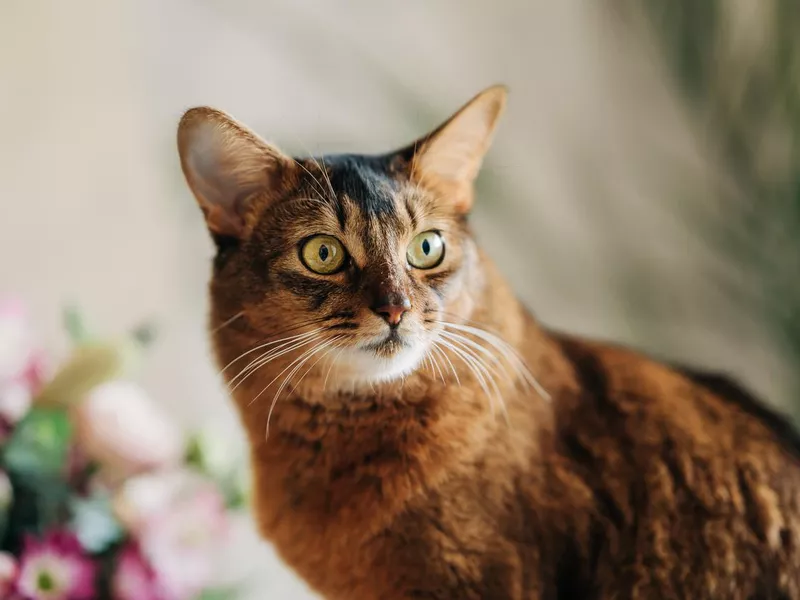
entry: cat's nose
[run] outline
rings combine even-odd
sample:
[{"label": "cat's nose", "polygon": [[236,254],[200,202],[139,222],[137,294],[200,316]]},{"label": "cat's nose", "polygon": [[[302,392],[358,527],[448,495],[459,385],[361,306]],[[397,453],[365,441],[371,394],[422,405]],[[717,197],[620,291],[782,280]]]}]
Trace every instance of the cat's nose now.
[{"label": "cat's nose", "polygon": [[374,312],[382,317],[393,328],[399,325],[404,314],[411,309],[411,303],[409,298],[404,294],[395,292],[380,296],[371,308]]}]

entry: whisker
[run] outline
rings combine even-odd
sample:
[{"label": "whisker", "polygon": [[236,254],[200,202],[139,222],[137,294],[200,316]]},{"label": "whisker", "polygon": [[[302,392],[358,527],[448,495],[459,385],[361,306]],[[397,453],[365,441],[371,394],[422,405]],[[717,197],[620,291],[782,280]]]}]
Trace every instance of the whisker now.
[{"label": "whisker", "polygon": [[233,378],[229,381],[228,386],[235,385],[230,391],[234,391],[244,380],[263,366],[275,359],[312,342],[319,336],[315,333],[301,338],[286,342],[262,354],[243,369]]},{"label": "whisker", "polygon": [[210,331],[211,334],[214,334],[228,326],[243,316],[244,316],[245,312],[244,311],[240,311]]},{"label": "whisker", "polygon": [[[313,370],[315,366],[333,351],[339,348],[339,344],[333,344],[332,347],[327,348],[327,350],[313,363],[309,367],[296,383],[294,385],[289,392],[289,396],[294,392],[305,377]],[[332,338],[332,342],[339,341],[339,338]]]},{"label": "whisker", "polygon": [[[271,340],[261,344],[244,352],[221,369],[220,374],[224,373],[232,365],[246,356],[270,345],[282,342],[287,340],[290,338],[283,338],[276,340]],[[286,333],[308,325],[312,325],[320,322],[322,319],[312,319],[298,323],[297,323],[277,333],[273,334],[275,336],[282,335]]]},{"label": "whisker", "polygon": [[[320,167],[319,163],[310,150],[296,135],[295,140],[303,149],[309,159],[312,160],[320,171],[325,174],[324,170]],[[310,176],[321,193],[323,198],[326,196],[324,187],[317,177],[308,170],[303,164],[298,161],[295,162],[304,169],[306,173]],[[336,201],[336,195],[333,191],[333,189],[328,180],[328,184],[332,195],[329,199],[332,203]]]},{"label": "whisker", "polygon": [[466,344],[465,345],[463,336],[457,336],[449,333],[448,338],[450,342],[456,345],[468,355],[475,362],[476,366],[484,376],[495,395],[499,405],[503,411],[507,419],[507,414],[504,400],[496,379],[495,375],[499,375],[498,371],[491,368],[481,356]]},{"label": "whisker", "polygon": [[295,160],[295,163],[299,166],[310,176],[315,188],[320,192],[323,199],[326,195],[324,188],[317,178],[298,160]]},{"label": "whisker", "polygon": [[504,372],[507,372],[502,361],[495,356],[491,351],[472,340],[464,336],[452,332],[442,331],[440,335],[454,339],[458,339],[463,343],[480,352],[492,361],[493,364],[499,368],[503,368]]},{"label": "whisker", "polygon": [[285,378],[278,389],[271,404],[267,417],[267,421],[265,435],[265,440],[269,438],[269,432],[271,417],[280,395],[285,388],[287,384],[291,379],[308,360],[318,351],[334,343],[335,339],[331,339],[323,342],[300,356],[302,359]]},{"label": "whisker", "polygon": [[471,334],[483,340],[496,348],[513,367],[517,374],[529,385],[534,388],[541,397],[546,400],[551,402],[551,396],[544,388],[530,371],[520,354],[516,349],[507,342],[498,336],[485,330],[480,328],[457,324],[444,321],[438,321],[438,323],[446,327]]},{"label": "whisker", "polygon": [[[240,374],[251,369],[258,362],[271,353],[277,351],[286,346],[305,339],[317,336],[324,328],[317,328],[317,329],[272,341],[261,345],[255,349],[262,349],[266,347],[273,346],[273,347],[263,352],[244,367],[240,372]],[[235,381],[236,377],[233,378]]]},{"label": "whisker", "polygon": [[328,379],[334,366],[334,365],[338,365],[337,361],[339,357],[346,348],[347,347],[343,345],[339,350],[332,360],[325,377],[323,385],[323,395],[327,387]]},{"label": "whisker", "polygon": [[472,373],[475,377],[490,403],[493,413],[494,411],[494,402],[493,397],[489,390],[487,383],[483,375],[477,367],[473,359],[465,352],[450,342],[445,340],[440,340],[439,343],[446,348],[450,350],[459,357]]},{"label": "whisker", "polygon": [[[438,373],[443,385],[445,383],[445,379],[442,371],[439,365],[435,355],[432,353],[430,353],[425,355],[429,357],[433,365]],[[435,379],[435,372],[434,377]]]},{"label": "whisker", "polygon": [[452,362],[446,352],[434,342],[432,348],[438,352],[446,361],[449,365],[456,381],[457,385],[461,385],[458,375],[457,371],[454,366]]},{"label": "whisker", "polygon": [[[324,157],[319,157],[322,162],[322,166],[320,169],[325,180],[326,181],[331,194],[331,200],[335,202],[337,200],[337,196],[332,185],[330,178],[327,173],[327,168],[324,161]],[[312,157],[312,158],[316,163],[319,168],[319,163],[316,159]]]},{"label": "whisker", "polygon": [[422,361],[424,369],[425,369],[430,373],[430,377],[435,381],[437,374],[435,370],[432,358],[427,352],[423,357]]},{"label": "whisker", "polygon": [[316,345],[303,351],[299,356],[294,359],[287,365],[249,402],[248,406],[253,404],[269,387],[295,365],[301,360],[312,353],[322,342],[320,342]]}]

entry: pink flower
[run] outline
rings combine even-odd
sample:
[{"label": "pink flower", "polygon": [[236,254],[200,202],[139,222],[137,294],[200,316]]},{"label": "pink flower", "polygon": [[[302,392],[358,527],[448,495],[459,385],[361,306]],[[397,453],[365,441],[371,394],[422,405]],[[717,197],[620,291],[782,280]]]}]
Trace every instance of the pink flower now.
[{"label": "pink flower", "polygon": [[29,357],[29,361],[24,370],[20,375],[21,380],[31,391],[34,394],[38,393],[44,386],[50,374],[50,365],[47,356],[40,349],[36,349]]},{"label": "pink flower", "polygon": [[154,570],[142,555],[137,545],[129,542],[120,552],[111,583],[112,599],[117,600],[168,600],[163,594]]},{"label": "pink flower", "polygon": [[183,498],[173,506],[171,510],[158,516],[146,524],[140,535],[140,542],[145,553],[156,567],[161,585],[170,598],[184,599],[193,597],[209,584],[215,575],[216,551],[224,540],[226,529],[224,502],[215,488],[195,491],[192,496]]},{"label": "pink flower", "polygon": [[134,478],[125,483],[114,503],[119,519],[137,536],[142,554],[154,568],[159,587],[165,597],[171,600],[183,600],[195,596],[214,579],[217,554],[222,548],[227,533],[228,523],[223,499],[218,489],[208,481],[187,471],[176,471],[171,473],[150,474]]},{"label": "pink flower", "polygon": [[27,313],[21,302],[15,299],[0,299],[0,417],[6,424],[13,425],[26,414],[30,406],[32,396],[40,390],[43,384],[46,372],[44,357],[36,348]]},{"label": "pink flower", "polygon": [[14,590],[16,580],[18,571],[17,561],[12,555],[4,552],[0,552],[0,598],[8,598]]},{"label": "pink flower", "polygon": [[53,531],[40,540],[29,536],[25,538],[16,587],[16,593],[27,600],[92,600],[95,596],[95,586],[96,566],[90,558],[85,555],[77,539],[73,534],[62,531]]},{"label": "pink flower", "polygon": [[27,312],[21,301],[15,298],[0,298],[0,382],[7,382],[21,376],[25,371],[34,351],[34,346]]},{"label": "pink flower", "polygon": [[118,478],[179,463],[183,452],[183,439],[179,430],[138,385],[129,382],[113,381],[99,385],[81,402],[74,407],[74,416],[77,438],[86,455]]}]

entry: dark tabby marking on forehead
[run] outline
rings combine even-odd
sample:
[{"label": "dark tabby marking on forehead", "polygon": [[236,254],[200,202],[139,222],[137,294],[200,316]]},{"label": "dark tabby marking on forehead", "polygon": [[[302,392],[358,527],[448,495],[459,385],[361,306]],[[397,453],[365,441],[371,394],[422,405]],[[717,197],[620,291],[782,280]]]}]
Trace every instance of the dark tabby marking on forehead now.
[{"label": "dark tabby marking on forehead", "polygon": [[397,189],[393,179],[389,177],[387,161],[381,157],[370,157],[358,155],[343,155],[329,158],[325,163],[330,165],[330,176],[334,189],[338,189],[352,199],[368,217],[378,216],[395,215],[397,211],[394,195]]},{"label": "dark tabby marking on forehead", "polygon": [[355,204],[365,217],[370,218],[392,219],[395,224],[398,212],[395,198],[398,188],[397,174],[390,171],[390,158],[386,156],[376,156],[349,154],[327,155],[311,160],[317,168],[326,171],[320,176],[327,181],[335,194],[335,199],[326,194],[326,199],[334,202],[341,228],[345,230],[348,217],[347,208],[342,199],[346,197]]},{"label": "dark tabby marking on forehead", "polygon": [[[251,447],[254,513],[261,532],[308,584],[329,600],[374,599],[502,600],[800,599],[800,439],[792,426],[738,385],[722,377],[670,365],[621,347],[564,335],[542,327],[514,296],[510,285],[478,247],[466,220],[474,197],[474,182],[506,99],[503,88],[489,88],[420,141],[383,156],[338,155],[293,160],[224,113],[204,107],[187,112],[178,130],[182,168],[219,249],[211,285],[211,329],[217,361],[230,384],[237,371],[255,365],[232,393]],[[353,261],[327,275],[304,264],[301,244],[319,234],[335,237]],[[407,259],[410,240],[424,225],[442,229],[445,248],[440,264],[419,270]]]}]

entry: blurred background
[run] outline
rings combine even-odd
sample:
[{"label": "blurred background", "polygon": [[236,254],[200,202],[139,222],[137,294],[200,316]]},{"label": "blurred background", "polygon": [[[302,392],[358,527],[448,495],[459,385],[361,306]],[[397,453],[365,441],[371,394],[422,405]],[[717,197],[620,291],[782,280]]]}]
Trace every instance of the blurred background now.
[{"label": "blurred background", "polygon": [[[2,0],[0,20],[0,292],[18,293],[32,307],[41,337],[56,351],[65,344],[60,321],[63,304],[77,302],[98,328],[113,333],[155,316],[161,335],[142,376],[150,392],[186,427],[222,423],[232,446],[240,443],[238,426],[210,360],[205,330],[211,247],[200,213],[182,179],[175,147],[175,127],[184,109],[203,103],[226,110],[286,150],[301,153],[385,151],[430,130],[483,87],[501,81],[512,88],[509,107],[479,181],[480,195],[473,221],[482,242],[538,317],[549,326],[632,345],[661,357],[729,372],[796,419],[800,414],[800,32],[800,2],[792,0],[607,0],[601,3],[572,0],[393,2],[298,0]],[[244,524],[231,569],[255,574],[252,598],[313,597]]]}]

